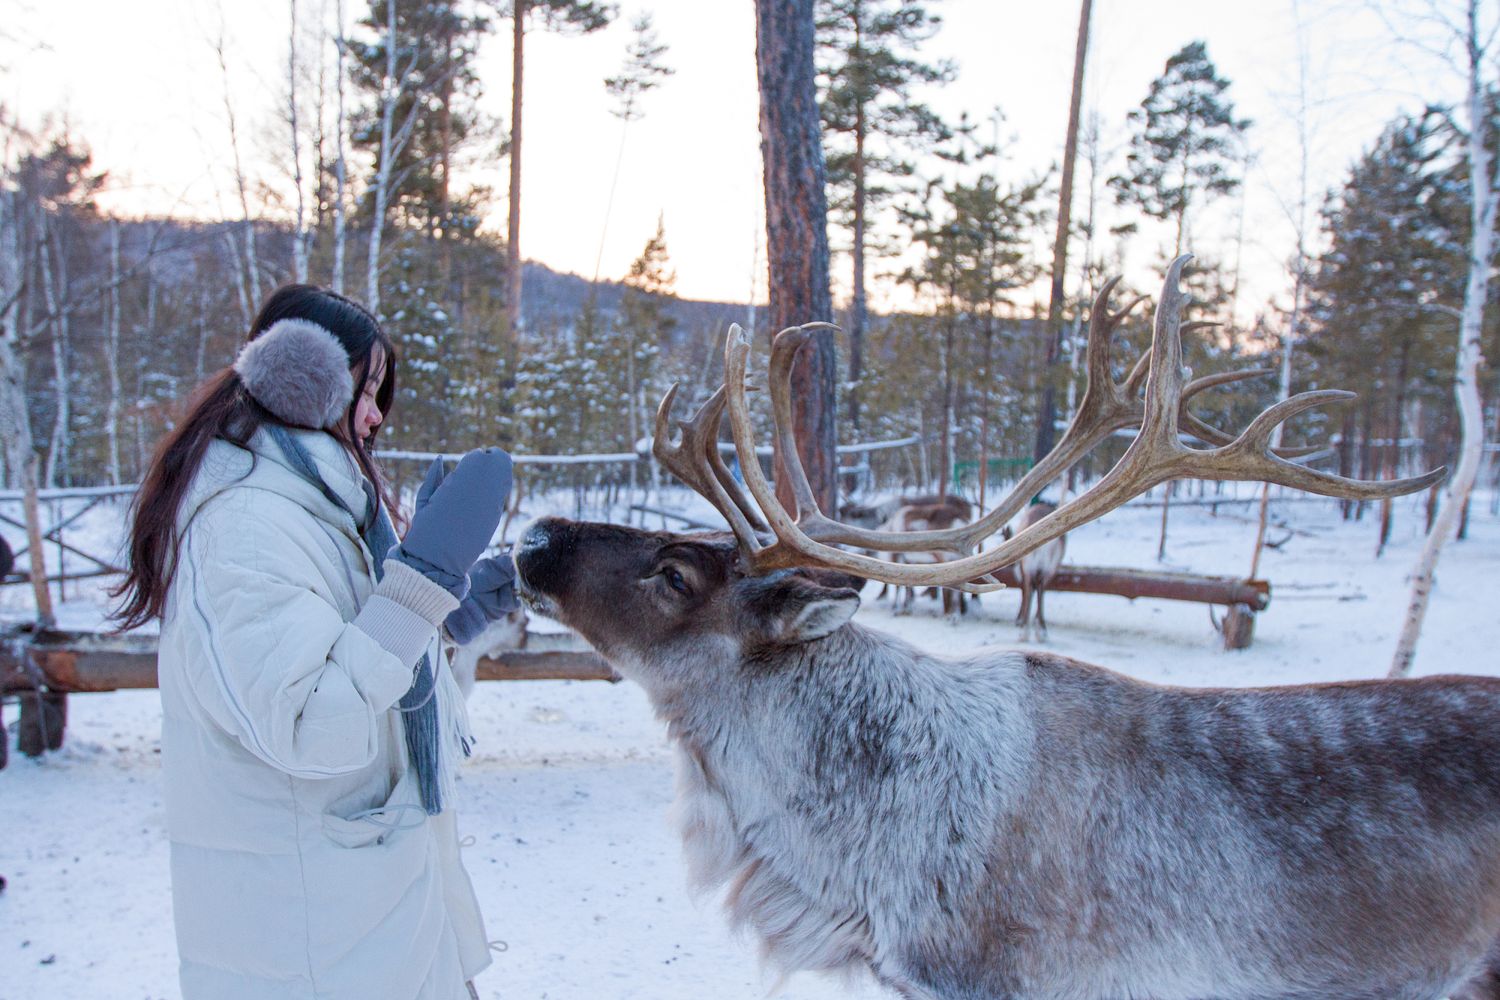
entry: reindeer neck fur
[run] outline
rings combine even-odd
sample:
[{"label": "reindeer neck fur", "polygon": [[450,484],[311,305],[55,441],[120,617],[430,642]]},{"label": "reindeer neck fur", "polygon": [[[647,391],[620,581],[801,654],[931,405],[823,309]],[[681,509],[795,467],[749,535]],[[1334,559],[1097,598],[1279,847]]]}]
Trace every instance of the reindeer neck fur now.
[{"label": "reindeer neck fur", "polygon": [[784,970],[872,970],[885,982],[900,982],[901,959],[924,940],[951,933],[950,923],[972,917],[969,891],[984,884],[985,850],[965,840],[994,830],[1013,788],[1025,782],[1032,738],[1018,695],[1025,659],[1010,653],[982,669],[928,655],[889,637],[851,624],[816,642],[673,674],[680,683],[647,687],[679,750],[677,815],[694,886],[699,892],[724,887],[731,923],[756,931],[765,959]]}]

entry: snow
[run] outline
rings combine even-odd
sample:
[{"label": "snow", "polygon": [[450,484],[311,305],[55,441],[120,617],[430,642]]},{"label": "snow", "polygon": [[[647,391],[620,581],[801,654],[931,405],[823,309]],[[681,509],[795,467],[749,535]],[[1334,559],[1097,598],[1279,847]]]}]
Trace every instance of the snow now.
[{"label": "snow", "polygon": [[[715,901],[690,899],[675,833],[666,818],[673,787],[671,750],[640,689],[627,682],[481,683],[470,705],[479,744],[461,779],[461,828],[473,840],[464,851],[497,949],[494,965],[477,980],[481,997],[561,1000],[764,997],[776,981],[758,967],[755,943],[729,934]],[[166,1000],[177,993],[158,745],[159,708],[155,691],[73,696],[66,747],[36,762],[13,754],[0,779],[0,870],[10,885],[0,899],[0,1000]],[[1420,501],[1401,501],[1387,554],[1375,559],[1376,518],[1344,523],[1331,503],[1289,503],[1273,508],[1297,534],[1262,558],[1262,574],[1273,583],[1271,607],[1259,616],[1251,649],[1223,652],[1205,606],[1063,593],[1048,596],[1049,649],[1154,681],[1180,684],[1247,685],[1381,676],[1387,668],[1407,597],[1405,579],[1421,543]],[[1469,540],[1445,548],[1415,671],[1500,673],[1500,619],[1491,587],[1500,576],[1500,519],[1489,513],[1489,495],[1475,496]],[[895,618],[871,584],[858,618],[929,648],[965,653],[986,644],[1016,645],[1014,592],[987,596],[974,614],[952,624],[927,600],[911,618]],[[1238,576],[1248,569],[1254,536],[1253,504],[1220,509],[1172,507],[1166,568]],[[1069,536],[1068,562],[1154,567],[1161,510],[1130,507]],[[792,977],[778,995],[791,1000],[873,1000],[884,995],[871,986],[803,974]],[[60,607],[65,623],[98,621],[97,588],[81,587]],[[79,525],[89,551],[108,551],[108,511]],[[18,609],[19,587],[0,591],[0,615]]]}]

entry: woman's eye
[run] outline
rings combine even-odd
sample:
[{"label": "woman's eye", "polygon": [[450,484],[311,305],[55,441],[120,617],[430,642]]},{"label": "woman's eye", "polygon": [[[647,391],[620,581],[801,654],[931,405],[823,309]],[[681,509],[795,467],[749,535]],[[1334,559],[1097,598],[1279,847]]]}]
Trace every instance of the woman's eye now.
[{"label": "woman's eye", "polygon": [[669,567],[663,570],[663,575],[666,581],[671,588],[681,593],[688,594],[688,587],[686,581],[681,572],[673,568]]}]

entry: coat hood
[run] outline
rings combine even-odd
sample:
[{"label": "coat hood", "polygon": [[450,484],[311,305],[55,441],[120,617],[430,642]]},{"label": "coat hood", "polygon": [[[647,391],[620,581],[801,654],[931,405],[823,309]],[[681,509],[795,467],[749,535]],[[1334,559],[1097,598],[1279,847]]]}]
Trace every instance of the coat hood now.
[{"label": "coat hood", "polygon": [[[177,516],[180,532],[206,503],[229,489],[263,489],[293,501],[318,518],[346,527],[351,521],[350,515],[324,496],[321,490],[295,469],[264,426],[256,431],[244,448],[221,438],[212,442]],[[288,433],[309,452],[327,486],[344,502],[348,509],[364,515],[369,501],[362,474],[344,446],[328,432],[287,427]]]}]

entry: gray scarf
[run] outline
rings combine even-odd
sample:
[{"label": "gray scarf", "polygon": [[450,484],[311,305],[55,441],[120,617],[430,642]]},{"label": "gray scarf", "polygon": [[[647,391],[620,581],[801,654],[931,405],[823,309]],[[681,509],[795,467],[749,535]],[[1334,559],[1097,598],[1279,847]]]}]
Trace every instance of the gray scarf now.
[{"label": "gray scarf", "polygon": [[[414,668],[413,683],[399,701],[410,765],[416,773],[423,807],[430,816],[442,812],[440,758],[443,751],[434,669],[426,654]],[[324,496],[352,517],[361,536],[372,555],[377,582],[383,577],[386,554],[399,543],[391,520],[372,484],[366,479],[360,479],[366,495],[366,509],[362,516],[349,509],[347,504],[323,479],[311,455],[284,426],[267,424],[266,429],[296,471],[321,490]],[[464,757],[470,754],[470,745],[466,739],[461,744]]]}]

